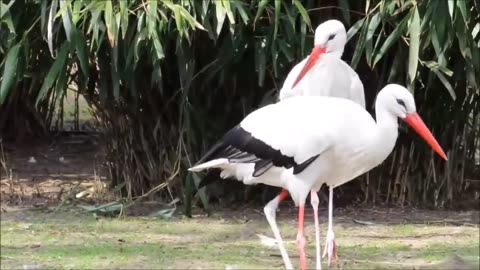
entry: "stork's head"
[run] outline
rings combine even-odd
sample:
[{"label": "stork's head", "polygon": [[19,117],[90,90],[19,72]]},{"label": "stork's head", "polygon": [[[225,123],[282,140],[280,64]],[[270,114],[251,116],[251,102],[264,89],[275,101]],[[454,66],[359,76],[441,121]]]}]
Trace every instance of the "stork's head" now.
[{"label": "stork's head", "polygon": [[336,20],[329,20],[319,25],[316,29],[315,32],[314,44],[315,48],[323,48],[324,53],[333,53],[338,54],[339,58],[343,53],[344,49],[347,39],[346,31],[344,25],[340,21]]},{"label": "stork's head", "polygon": [[376,107],[378,106],[383,108],[399,118],[404,119],[409,115],[416,113],[416,107],[414,98],[412,94],[404,87],[400,85],[396,84],[387,84],[379,93],[377,99]]},{"label": "stork's head", "polygon": [[317,27],[315,31],[314,46],[311,53],[308,58],[307,62],[303,67],[293,84],[291,88],[294,88],[306,74],[320,59],[322,54],[328,54],[337,56],[339,58],[342,56],[347,37],[345,27],[340,21],[336,20],[328,20]]},{"label": "stork's head", "polygon": [[405,87],[397,84],[389,84],[382,89],[378,94],[376,104],[377,116],[377,120],[379,113],[386,113],[388,112],[401,119],[413,128],[441,157],[447,160],[447,158],[444,152],[417,112],[414,97]]}]

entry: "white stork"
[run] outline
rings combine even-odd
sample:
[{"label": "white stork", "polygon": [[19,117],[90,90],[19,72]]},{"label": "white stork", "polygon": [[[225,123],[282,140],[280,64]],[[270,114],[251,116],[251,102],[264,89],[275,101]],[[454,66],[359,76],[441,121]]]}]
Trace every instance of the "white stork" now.
[{"label": "white stork", "polygon": [[[365,108],[364,87],[356,72],[347,64],[341,59],[347,39],[347,34],[344,26],[339,20],[328,20],[317,27],[315,31],[314,47],[309,57],[305,59],[295,66],[288,75],[280,92],[279,99],[282,100],[294,96],[304,95],[313,96],[328,96],[346,98],[352,100]],[[333,229],[333,190],[334,186],[329,186],[328,231],[327,231],[325,248],[323,256],[328,255],[328,264],[329,266],[333,257],[338,258]],[[319,202],[317,193],[312,190],[311,195],[311,202],[314,213],[316,240],[316,261],[317,269],[321,269],[320,254],[320,237],[318,215],[318,204]],[[278,198],[279,201],[286,197],[286,191],[282,190]],[[284,248],[282,243],[282,239],[277,239],[280,249]],[[272,228],[277,226],[273,217]],[[272,205],[278,207],[278,203]]]},{"label": "white stork", "polygon": [[379,92],[376,102],[376,122],[362,106],[350,100],[342,98],[318,96],[299,96],[290,98],[278,103],[266,106],[251,113],[238,125],[225,134],[222,140],[215,145],[198,163],[188,170],[193,171],[200,171],[211,168],[220,168],[222,178],[233,177],[246,184],[256,184],[261,183],[286,189],[299,209],[297,243],[300,256],[300,269],[307,269],[304,249],[305,241],[303,229],[304,219],[304,209],[306,198],[311,190],[318,191],[323,183],[333,186],[341,185],[370,170],[384,161],[394,147],[398,134],[398,117],[406,122],[442,157],[446,160],[446,155],[416,112],[415,102],[411,93],[401,85],[389,84]]}]

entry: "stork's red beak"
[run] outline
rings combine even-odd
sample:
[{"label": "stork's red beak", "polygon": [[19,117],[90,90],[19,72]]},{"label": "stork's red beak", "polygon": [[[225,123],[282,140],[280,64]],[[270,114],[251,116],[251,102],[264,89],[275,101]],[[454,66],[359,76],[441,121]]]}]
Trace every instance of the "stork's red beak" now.
[{"label": "stork's red beak", "polygon": [[420,117],[415,111],[414,113],[408,114],[404,120],[407,123],[433,148],[435,152],[437,152],[443,159],[448,160],[446,155],[432,134],[426,126],[423,121]]},{"label": "stork's red beak", "polygon": [[315,46],[312,51],[306,63],[297,77],[292,86],[292,88],[294,88],[306,74],[315,64],[322,54],[327,50],[323,47],[319,46]]}]

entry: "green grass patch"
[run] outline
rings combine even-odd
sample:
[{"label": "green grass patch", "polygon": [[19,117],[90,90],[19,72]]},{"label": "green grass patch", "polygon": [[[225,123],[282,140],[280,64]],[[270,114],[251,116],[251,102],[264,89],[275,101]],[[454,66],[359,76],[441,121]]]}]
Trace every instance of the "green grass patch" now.
[{"label": "green grass patch", "polygon": [[[14,214],[2,213],[1,230],[1,261],[2,269],[21,268],[25,265],[35,265],[45,268],[79,269],[124,268],[176,269],[181,268],[208,268],[225,269],[229,264],[235,268],[256,268],[283,269],[283,264],[276,247],[267,247],[261,244],[256,234],[272,235],[266,221],[261,218],[252,219],[247,222],[214,218],[199,218],[189,219],[181,217],[174,217],[168,220],[162,219],[138,217],[96,219],[92,215],[79,211],[66,211],[48,213],[40,211],[29,211]],[[338,224],[335,228],[340,259],[339,266],[345,269],[371,268],[411,269],[418,266],[423,267],[441,263],[454,253],[474,265],[478,265],[478,227],[458,226],[396,225],[358,226],[345,226]],[[296,225],[294,221],[278,221],[293,264],[299,266],[295,243]],[[308,243],[307,254],[310,266],[314,267],[315,253],[313,225],[307,222],[306,230]],[[326,229],[326,224],[321,224],[322,246]]]}]

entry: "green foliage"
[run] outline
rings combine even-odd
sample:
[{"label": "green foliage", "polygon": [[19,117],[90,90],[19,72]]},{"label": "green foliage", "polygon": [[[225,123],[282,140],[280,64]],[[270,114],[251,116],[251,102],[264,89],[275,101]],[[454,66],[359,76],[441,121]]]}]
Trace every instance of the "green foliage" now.
[{"label": "green foliage", "polygon": [[[0,48],[2,79],[0,88],[1,128],[15,131],[11,124],[23,116],[43,128],[50,127],[55,109],[63,100],[67,88],[73,88],[86,98],[104,127],[107,140],[107,165],[114,186],[124,185],[124,195],[132,199],[153,189],[172,199],[186,191],[194,196],[192,184],[198,181],[184,172],[224,131],[238,122],[245,114],[258,107],[275,101],[276,93],[291,67],[307,54],[312,46],[313,28],[328,18],[343,18],[349,29],[346,56],[364,79],[367,99],[372,101],[378,89],[388,82],[399,82],[416,91],[419,108],[429,124],[439,135],[444,134],[440,141],[449,151],[450,164],[463,163],[462,172],[434,162],[423,144],[416,144],[411,156],[424,161],[419,169],[405,168],[406,179],[415,175],[429,175],[415,184],[403,179],[401,190],[397,189],[399,178],[387,170],[390,162],[406,159],[406,155],[395,152],[383,168],[391,182],[381,182],[379,176],[374,187],[361,181],[366,201],[374,195],[395,203],[416,202],[421,194],[437,194],[424,196],[424,201],[441,198],[452,204],[453,196],[469,190],[465,175],[476,170],[474,149],[479,145],[479,47],[480,29],[478,7],[471,1],[419,1],[407,0],[367,1],[367,7],[360,2],[338,1],[338,6],[331,6],[315,0],[273,1],[264,0],[246,1],[152,1],[92,1],[84,0],[62,1],[13,1],[2,3],[0,18]],[[446,182],[461,176],[460,184],[439,185],[435,177],[442,172]],[[397,150],[402,153],[412,150],[409,144],[399,143]],[[198,196],[205,206],[208,201],[203,191]],[[39,127],[29,127],[34,133]],[[405,193],[412,198],[406,201]]]}]

